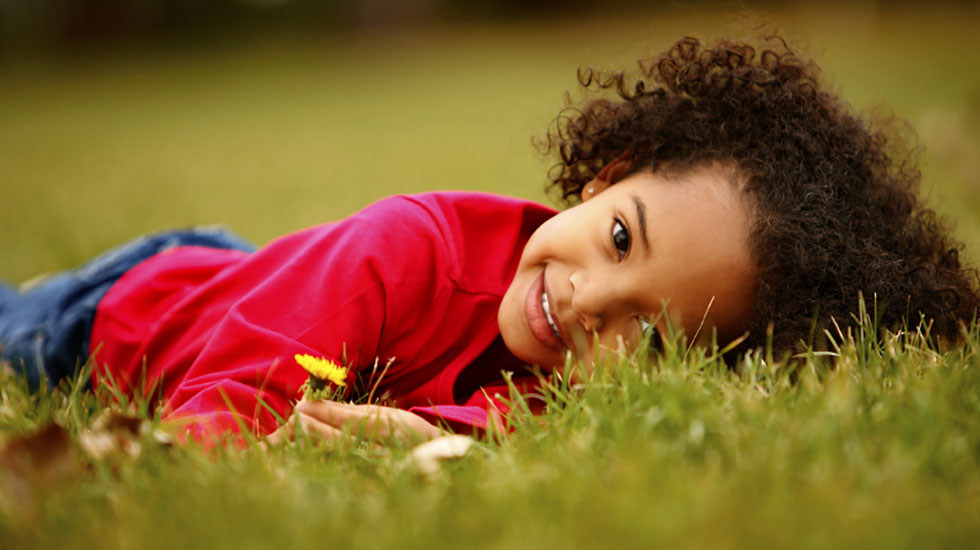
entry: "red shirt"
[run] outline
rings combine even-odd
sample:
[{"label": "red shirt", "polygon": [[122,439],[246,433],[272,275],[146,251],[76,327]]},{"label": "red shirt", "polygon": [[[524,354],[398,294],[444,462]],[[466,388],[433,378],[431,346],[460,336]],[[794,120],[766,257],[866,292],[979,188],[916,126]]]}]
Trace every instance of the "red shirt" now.
[{"label": "red shirt", "polygon": [[349,384],[365,392],[371,387],[391,405],[409,409],[433,421],[441,417],[451,426],[486,426],[488,409],[503,406],[493,398],[495,391],[507,396],[500,369],[520,369],[523,365],[502,346],[495,317],[528,238],[555,211],[534,203],[490,194],[447,192],[386,198],[343,220],[313,227],[276,239],[254,253],[187,246],[165,251],[135,266],[116,282],[97,307],[90,348],[96,359],[95,385],[108,379],[124,391],[163,396],[166,419],[185,418],[194,437],[206,439],[238,428],[239,424],[256,433],[271,433],[290,414],[308,374],[293,360],[296,353],[322,357],[350,366]]}]

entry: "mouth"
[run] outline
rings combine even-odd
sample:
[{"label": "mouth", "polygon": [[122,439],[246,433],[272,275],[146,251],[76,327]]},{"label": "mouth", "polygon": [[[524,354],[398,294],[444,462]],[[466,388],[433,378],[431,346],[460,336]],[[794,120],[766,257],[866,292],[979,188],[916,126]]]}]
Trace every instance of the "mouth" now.
[{"label": "mouth", "polygon": [[558,324],[554,318],[550,306],[550,301],[544,283],[544,272],[536,279],[529,290],[525,302],[525,312],[528,326],[532,335],[544,346],[555,351],[562,351],[566,348]]},{"label": "mouth", "polygon": [[541,293],[541,305],[548,324],[556,338],[560,340],[562,339],[561,334],[556,323],[553,318],[549,304],[547,292],[544,288]]}]

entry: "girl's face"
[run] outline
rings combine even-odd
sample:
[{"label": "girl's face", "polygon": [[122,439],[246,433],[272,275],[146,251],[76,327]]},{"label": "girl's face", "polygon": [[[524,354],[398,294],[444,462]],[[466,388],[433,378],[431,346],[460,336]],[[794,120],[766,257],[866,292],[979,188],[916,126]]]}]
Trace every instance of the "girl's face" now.
[{"label": "girl's face", "polygon": [[732,183],[729,171],[718,165],[707,165],[670,178],[647,170],[620,179],[599,177],[591,183],[594,193],[583,191],[583,203],[555,215],[535,231],[524,249],[514,279],[503,297],[497,320],[506,346],[521,360],[547,368],[563,365],[567,350],[589,365],[595,356],[593,333],[599,338],[600,352],[637,344],[645,323],[649,321],[661,334],[667,321],[661,314],[665,307],[671,322],[691,339],[706,340],[717,329],[719,343],[724,344],[742,334],[755,293],[756,269],[749,254],[748,235],[752,220],[751,209],[740,186]]}]

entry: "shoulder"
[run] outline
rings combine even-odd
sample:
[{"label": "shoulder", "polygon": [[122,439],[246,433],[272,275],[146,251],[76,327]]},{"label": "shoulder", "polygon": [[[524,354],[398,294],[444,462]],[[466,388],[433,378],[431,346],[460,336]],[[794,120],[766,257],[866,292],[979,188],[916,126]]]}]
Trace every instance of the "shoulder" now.
[{"label": "shoulder", "polygon": [[277,239],[259,251],[262,258],[294,263],[304,259],[322,264],[334,260],[368,267],[389,274],[412,271],[414,277],[437,271],[448,276],[458,284],[483,288],[484,284],[465,284],[475,277],[484,278],[483,271],[503,277],[512,270],[527,240],[537,227],[555,213],[552,209],[530,201],[493,194],[472,192],[432,192],[427,193],[386,197],[341,220],[320,225]]},{"label": "shoulder", "polygon": [[513,197],[481,192],[449,191],[442,191],[407,195],[396,195],[381,199],[364,208],[358,215],[383,218],[401,223],[406,222],[472,225],[478,224],[489,219],[500,221],[531,219],[539,219],[539,224],[556,213],[553,209],[535,202]]},{"label": "shoulder", "polygon": [[441,242],[450,254],[459,257],[475,246],[483,247],[485,252],[500,249],[512,250],[518,242],[523,249],[523,244],[538,226],[556,213],[553,209],[535,202],[517,198],[481,192],[445,191],[406,195],[397,195],[382,199],[366,207],[350,219],[368,223],[372,229],[407,239],[430,236]]},{"label": "shoulder", "polygon": [[517,221],[526,218],[540,218],[542,222],[555,213],[553,209],[535,202],[514,197],[482,192],[446,191],[442,192],[433,192],[404,196],[404,198],[415,202],[438,217],[464,224],[479,223],[489,219],[500,221],[511,219]]},{"label": "shoulder", "polygon": [[513,197],[480,192],[444,191],[392,197],[375,204],[390,202],[392,207],[397,204],[399,209],[413,211],[413,216],[422,217],[438,226],[444,236],[465,239],[474,235],[496,234],[505,240],[519,239],[522,234],[532,232],[542,223],[556,213],[553,209],[535,202]]},{"label": "shoulder", "polygon": [[435,226],[440,240],[454,267],[454,280],[465,291],[497,293],[502,286],[508,284],[526,243],[534,231],[543,223],[555,214],[554,210],[538,203],[517,198],[479,192],[435,192],[401,197],[402,200],[410,202],[425,212]]}]

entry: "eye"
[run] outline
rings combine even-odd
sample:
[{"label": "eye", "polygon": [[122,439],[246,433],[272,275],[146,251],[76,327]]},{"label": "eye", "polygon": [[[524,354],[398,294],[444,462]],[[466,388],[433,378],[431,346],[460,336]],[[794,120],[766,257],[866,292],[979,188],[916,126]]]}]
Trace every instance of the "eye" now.
[{"label": "eye", "polygon": [[641,316],[638,320],[640,327],[641,332],[646,335],[652,326],[650,322]]},{"label": "eye", "polygon": [[661,350],[662,346],[662,341],[660,337],[659,332],[656,327],[651,324],[645,317],[637,317],[641,332],[641,337],[650,342],[650,349]]},{"label": "eye", "polygon": [[630,249],[631,239],[629,232],[625,225],[620,220],[615,220],[611,234],[612,243],[618,254],[621,261],[624,258]]}]

